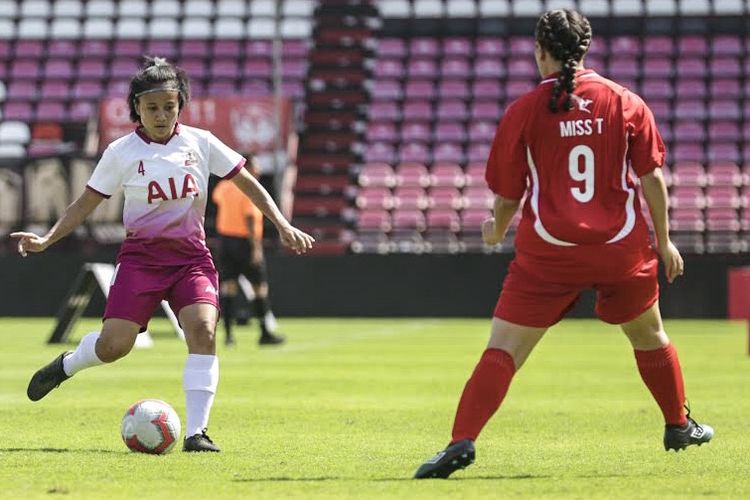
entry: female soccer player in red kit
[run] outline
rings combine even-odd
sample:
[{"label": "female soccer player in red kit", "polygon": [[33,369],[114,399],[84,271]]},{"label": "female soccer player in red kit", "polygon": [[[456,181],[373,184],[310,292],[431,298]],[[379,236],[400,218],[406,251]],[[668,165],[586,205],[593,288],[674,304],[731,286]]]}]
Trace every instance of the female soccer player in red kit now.
[{"label": "female soccer player in red kit", "polygon": [[[501,242],[522,198],[526,198],[515,242],[516,256],[510,265],[494,314],[489,344],[465,387],[458,406],[449,446],[419,467],[414,478],[448,477],[451,473],[474,462],[474,441],[501,403],[513,377],[547,329],[564,317],[584,288],[596,289],[596,312],[603,321],[619,325],[633,346],[639,373],[663,413],[665,424],[664,446],[668,451],[710,441],[714,429],[697,423],[685,414],[683,380],[677,353],[664,331],[658,305],[658,259],[662,259],[669,283],[683,273],[683,260],[668,234],[668,198],[661,171],[666,152],[651,112],[638,95],[582,66],[593,35],[587,18],[571,10],[554,10],[543,14],[536,25],[536,63],[543,78],[537,88],[510,104],[496,133],[487,165],[486,180],[496,195],[493,218],[486,220],[482,228],[484,243],[491,245]],[[652,217],[657,247],[652,248],[630,169],[638,176]]]}]

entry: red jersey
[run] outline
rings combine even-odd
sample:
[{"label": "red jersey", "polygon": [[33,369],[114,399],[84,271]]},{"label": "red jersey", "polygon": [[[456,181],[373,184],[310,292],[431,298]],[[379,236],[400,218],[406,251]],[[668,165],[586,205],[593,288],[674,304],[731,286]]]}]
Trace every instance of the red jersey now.
[{"label": "red jersey", "polygon": [[516,241],[518,251],[607,244],[628,240],[638,245],[648,244],[648,231],[641,212],[635,184],[630,174],[630,167],[639,178],[662,166],[665,156],[665,147],[656,127],[653,114],[640,97],[589,69],[576,72],[577,85],[573,97],[573,108],[552,113],[548,107],[556,75],[543,80],[536,89],[516,100],[508,107],[495,135],[486,170],[486,179],[493,192],[508,199],[520,199],[528,192]]}]

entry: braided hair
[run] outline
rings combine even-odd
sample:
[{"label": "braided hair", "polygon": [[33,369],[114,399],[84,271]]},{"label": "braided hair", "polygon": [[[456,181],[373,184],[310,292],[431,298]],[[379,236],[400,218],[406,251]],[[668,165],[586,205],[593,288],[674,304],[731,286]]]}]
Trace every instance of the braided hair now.
[{"label": "braided hair", "polygon": [[557,113],[560,97],[564,91],[568,94],[563,106],[564,110],[570,110],[573,104],[571,96],[576,86],[575,77],[575,69],[588,51],[592,38],[592,32],[590,24],[586,17],[575,11],[564,9],[547,11],[538,20],[535,30],[535,37],[541,48],[547,51],[555,59],[562,63],[562,69],[553,88],[549,105],[550,111]]},{"label": "braided hair", "polygon": [[174,90],[178,91],[179,110],[181,111],[190,99],[190,89],[187,75],[183,70],[160,57],[147,57],[143,58],[143,65],[130,82],[128,100],[129,104],[131,121],[138,123],[140,118],[136,110],[136,101],[141,94],[162,90]]}]

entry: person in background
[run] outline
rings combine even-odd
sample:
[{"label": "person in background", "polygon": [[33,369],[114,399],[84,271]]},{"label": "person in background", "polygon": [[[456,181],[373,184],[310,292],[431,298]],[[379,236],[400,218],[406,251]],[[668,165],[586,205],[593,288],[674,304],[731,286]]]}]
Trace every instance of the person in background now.
[{"label": "person in background", "polygon": [[[250,282],[254,293],[252,304],[253,312],[260,326],[259,345],[276,345],[284,342],[286,338],[274,331],[275,321],[268,296],[269,292],[263,247],[263,217],[260,211],[233,183],[222,180],[215,187],[212,194],[212,199],[216,206],[216,231],[219,239],[218,265],[220,273],[220,299],[224,325],[226,334],[224,342],[228,345],[236,344],[232,329],[235,307],[239,291],[238,277],[243,274]],[[259,170],[256,162],[252,158],[244,166],[253,176],[257,177]]]}]

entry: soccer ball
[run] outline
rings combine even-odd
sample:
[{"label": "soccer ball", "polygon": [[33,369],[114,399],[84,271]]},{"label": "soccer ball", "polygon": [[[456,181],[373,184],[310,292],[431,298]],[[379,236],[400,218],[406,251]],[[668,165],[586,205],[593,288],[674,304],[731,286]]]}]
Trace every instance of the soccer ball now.
[{"label": "soccer ball", "polygon": [[127,411],[122,420],[121,433],[122,439],[130,450],[150,454],[164,454],[169,452],[180,437],[181,427],[179,417],[173,408],[164,401],[153,399],[137,401]]}]

